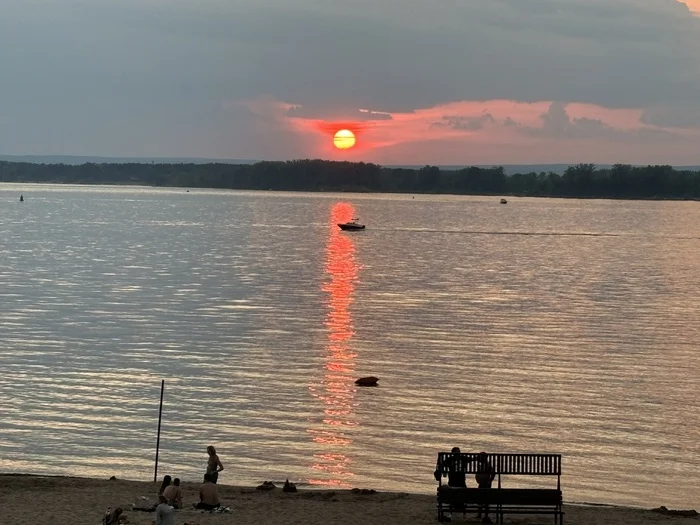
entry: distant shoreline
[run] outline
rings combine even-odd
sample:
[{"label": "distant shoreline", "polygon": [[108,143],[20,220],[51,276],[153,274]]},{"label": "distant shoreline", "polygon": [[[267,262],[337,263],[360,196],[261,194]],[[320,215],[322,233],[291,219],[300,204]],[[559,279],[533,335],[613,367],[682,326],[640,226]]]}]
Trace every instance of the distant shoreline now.
[{"label": "distant shoreline", "polygon": [[[81,165],[86,163],[107,164],[168,164],[172,165],[185,164],[215,164],[250,165],[265,161],[258,159],[244,159],[197,157],[128,156],[124,157],[89,155],[0,155],[0,161],[19,163]],[[575,166],[579,163],[553,162],[555,163],[515,163],[511,164],[495,163],[465,164],[429,164],[446,171],[454,171],[467,168],[472,166],[486,169],[495,166],[503,166],[507,175],[523,172],[553,172],[561,174],[570,166]],[[384,168],[418,170],[426,164],[382,164]],[[700,164],[695,165],[672,165],[673,169],[680,170],[700,171]],[[603,163],[596,166],[602,169],[612,168],[615,164]],[[629,164],[636,167],[643,167],[648,164],[636,164]],[[271,162],[287,162],[285,161],[267,161]]]},{"label": "distant shoreline", "polygon": [[517,199],[521,198],[544,199],[597,200],[624,201],[642,201],[655,202],[666,201],[681,202],[685,201],[692,202],[700,201],[700,197],[618,197],[550,195],[530,195],[501,193],[497,194],[475,193],[452,193],[440,192],[422,193],[389,191],[314,189],[288,190],[290,189],[268,190],[256,188],[225,188],[194,186],[161,186],[126,182],[122,183],[116,182],[93,183],[83,182],[46,181],[4,181],[0,180],[0,184],[10,184],[19,186],[28,184],[41,185],[105,187],[127,187],[161,189],[204,190],[212,190],[237,192],[246,191],[264,193],[272,192],[283,193],[306,193],[329,194],[333,193],[371,195],[398,195],[405,196],[409,195],[430,196],[479,197],[491,197],[495,198],[504,197]]},{"label": "distant shoreline", "polygon": [[425,166],[418,169],[382,167],[374,164],[302,159],[288,162],[260,162],[252,164],[227,164],[223,163],[201,164],[86,163],[81,165],[45,164],[0,161],[0,182],[138,185],[164,187],[321,192],[340,192],[474,195],[493,196],[587,198],[639,200],[700,200],[700,171],[678,170],[670,166],[646,166],[616,165],[609,168],[600,168],[592,164],[581,164],[567,167],[563,174],[545,171],[508,174],[501,165],[488,168],[475,166],[449,171],[435,166]]}]

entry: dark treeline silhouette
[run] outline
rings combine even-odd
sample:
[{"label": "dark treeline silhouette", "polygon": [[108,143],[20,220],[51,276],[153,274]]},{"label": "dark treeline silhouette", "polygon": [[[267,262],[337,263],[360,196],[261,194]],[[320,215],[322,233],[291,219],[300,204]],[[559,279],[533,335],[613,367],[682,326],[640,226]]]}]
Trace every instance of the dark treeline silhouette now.
[{"label": "dark treeline silhouette", "polygon": [[382,167],[371,163],[339,162],[320,160],[297,160],[284,162],[260,162],[253,164],[145,164],[89,163],[78,165],[0,162],[0,182],[111,184],[238,189],[305,191],[339,191],[499,195],[644,199],[700,199],[700,171],[677,170],[669,166],[654,166],[638,167],[621,164],[601,169],[592,164],[580,164],[568,167],[563,174],[539,172],[506,175],[502,167],[485,168],[471,167],[455,170],[445,170],[431,165],[418,169]]}]

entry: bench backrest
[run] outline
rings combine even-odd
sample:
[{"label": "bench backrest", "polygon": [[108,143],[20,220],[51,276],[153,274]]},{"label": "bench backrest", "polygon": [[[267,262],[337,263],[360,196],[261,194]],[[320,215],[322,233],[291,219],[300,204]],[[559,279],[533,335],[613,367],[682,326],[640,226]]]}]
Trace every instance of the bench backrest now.
[{"label": "bench backrest", "polygon": [[501,474],[546,475],[561,475],[561,455],[555,454],[497,454],[497,473]]}]

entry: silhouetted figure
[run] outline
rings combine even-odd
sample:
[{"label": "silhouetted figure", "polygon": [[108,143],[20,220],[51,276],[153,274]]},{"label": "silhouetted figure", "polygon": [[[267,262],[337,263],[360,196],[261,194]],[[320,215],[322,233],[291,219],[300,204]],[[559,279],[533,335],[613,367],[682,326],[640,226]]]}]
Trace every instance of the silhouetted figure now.
[{"label": "silhouetted figure", "polygon": [[23,195],[20,195],[20,202],[24,202],[24,198]]},{"label": "silhouetted figure", "polygon": [[[488,456],[484,451],[478,454],[478,463],[477,472],[475,475],[475,479],[480,489],[488,489],[492,488],[492,483],[495,477],[495,473],[493,467],[488,460]],[[482,512],[484,512],[483,523],[491,523],[491,520],[488,515],[489,513],[489,505],[483,505],[479,507],[477,518],[481,518]]]},{"label": "silhouetted figure", "polygon": [[448,487],[457,487],[466,488],[466,479],[465,470],[462,466],[462,459],[459,457],[460,451],[459,447],[453,447],[451,451],[453,455],[447,459],[445,463],[436,465],[436,469],[434,474],[436,481],[440,481],[440,476],[446,471],[448,475]]},{"label": "silhouetted figure", "polygon": [[[442,486],[437,490],[449,490],[452,488],[466,488],[466,478],[465,471],[460,454],[461,453],[459,447],[453,447],[451,451],[452,455],[442,464],[438,463],[434,474],[436,481],[439,481],[441,476],[447,471],[448,481],[447,487]],[[463,504],[456,504],[452,506],[456,511],[466,512],[466,510]],[[451,515],[446,515],[444,521],[451,521]]]},{"label": "silhouetted figure", "polygon": [[[210,477],[212,483],[216,484],[218,480],[218,475],[220,471],[225,470],[216,452],[215,447],[211,445],[207,447],[207,452],[209,455],[206,472]],[[205,478],[206,481],[206,474]]]}]

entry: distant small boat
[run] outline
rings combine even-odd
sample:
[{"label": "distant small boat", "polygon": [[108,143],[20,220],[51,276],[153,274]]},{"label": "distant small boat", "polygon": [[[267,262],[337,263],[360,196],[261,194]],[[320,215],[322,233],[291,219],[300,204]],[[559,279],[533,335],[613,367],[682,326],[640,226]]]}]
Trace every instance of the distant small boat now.
[{"label": "distant small boat", "polygon": [[360,378],[355,381],[355,384],[359,386],[377,386],[378,378],[373,376],[368,376],[370,377],[364,377]]},{"label": "distant small boat", "polygon": [[20,202],[24,202],[24,198],[23,195],[20,195]]},{"label": "distant small boat", "polygon": [[365,225],[359,223],[357,218],[356,218],[352,220],[352,221],[344,223],[339,223],[338,226],[339,226],[341,230],[346,230],[350,231],[357,230],[363,230],[365,229]]},{"label": "distant small boat", "polygon": [[505,198],[501,198],[500,200],[500,204],[507,204],[507,200]]}]

